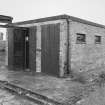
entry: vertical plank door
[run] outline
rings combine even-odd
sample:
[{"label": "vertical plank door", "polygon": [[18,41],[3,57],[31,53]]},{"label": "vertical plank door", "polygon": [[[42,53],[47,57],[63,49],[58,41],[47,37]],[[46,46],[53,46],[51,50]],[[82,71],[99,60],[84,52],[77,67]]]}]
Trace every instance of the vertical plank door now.
[{"label": "vertical plank door", "polygon": [[8,39],[8,67],[9,69],[13,69],[13,59],[14,61],[13,56],[13,47],[14,49],[13,41],[14,43],[13,38],[13,28],[9,28],[7,29]]},{"label": "vertical plank door", "polygon": [[60,24],[50,24],[48,25],[42,25],[41,36],[41,42],[42,40],[41,46],[42,48],[41,61],[42,72],[45,73],[56,76],[59,76],[59,49],[60,33]]},{"label": "vertical plank door", "polygon": [[33,73],[36,72],[36,26],[32,27],[30,27],[29,30],[29,67],[30,69]]}]

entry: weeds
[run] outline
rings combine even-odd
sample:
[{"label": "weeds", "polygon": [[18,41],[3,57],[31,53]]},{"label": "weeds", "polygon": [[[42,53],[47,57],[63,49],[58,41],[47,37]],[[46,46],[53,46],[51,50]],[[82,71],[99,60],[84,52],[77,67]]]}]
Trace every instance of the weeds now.
[{"label": "weeds", "polygon": [[97,85],[101,87],[105,85],[105,72],[103,70],[93,82]]}]

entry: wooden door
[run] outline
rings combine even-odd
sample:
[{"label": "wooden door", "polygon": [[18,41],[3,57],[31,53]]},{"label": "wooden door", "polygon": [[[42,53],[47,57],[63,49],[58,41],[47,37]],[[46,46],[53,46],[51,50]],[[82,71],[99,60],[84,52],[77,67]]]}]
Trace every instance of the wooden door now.
[{"label": "wooden door", "polygon": [[60,24],[51,24],[49,25],[43,25],[42,27],[41,34],[42,32],[41,36],[41,40],[42,44],[41,45],[42,49],[41,60],[41,68],[43,69],[41,69],[43,73],[46,73],[52,75],[59,76],[59,48],[60,32]]},{"label": "wooden door", "polygon": [[14,56],[13,51],[14,46],[13,41],[14,43],[13,38],[13,28],[9,28],[7,29],[8,37],[8,65],[9,69],[13,69],[13,54]]},{"label": "wooden door", "polygon": [[32,27],[30,27],[29,30],[29,67],[30,69],[33,73],[36,72],[36,26]]},{"label": "wooden door", "polygon": [[11,68],[12,66],[12,69],[17,70],[15,69],[20,70],[26,69],[25,68],[25,41],[26,31],[27,33],[26,29],[22,28],[9,28],[8,31],[8,57],[9,67]]}]

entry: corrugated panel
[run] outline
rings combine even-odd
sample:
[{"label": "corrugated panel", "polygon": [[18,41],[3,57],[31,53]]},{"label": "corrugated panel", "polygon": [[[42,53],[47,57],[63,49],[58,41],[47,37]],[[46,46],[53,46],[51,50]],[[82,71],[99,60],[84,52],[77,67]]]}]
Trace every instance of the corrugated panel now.
[{"label": "corrugated panel", "polygon": [[59,39],[60,35],[60,24],[52,24],[48,25],[43,25],[42,28],[42,54],[41,56],[42,62],[41,61],[42,66],[42,72],[57,76],[59,75],[59,41],[60,37]]},{"label": "corrugated panel", "polygon": [[29,68],[30,68],[32,72],[36,72],[36,25],[35,27],[31,27],[29,30]]}]

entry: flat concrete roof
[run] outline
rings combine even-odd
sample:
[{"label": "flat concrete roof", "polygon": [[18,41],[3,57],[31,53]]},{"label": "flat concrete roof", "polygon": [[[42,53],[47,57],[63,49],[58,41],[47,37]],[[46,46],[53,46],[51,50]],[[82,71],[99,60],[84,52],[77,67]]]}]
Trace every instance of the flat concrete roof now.
[{"label": "flat concrete roof", "polygon": [[11,23],[13,19],[12,17],[3,15],[0,15],[0,22],[3,23]]},{"label": "flat concrete roof", "polygon": [[72,16],[66,15],[65,14],[63,15],[54,16],[42,18],[31,20],[18,22],[12,23],[15,25],[20,25],[27,24],[36,23],[43,22],[56,20],[63,19],[70,19],[74,21],[86,24],[98,27],[105,28],[105,26],[100,24],[96,23],[86,20],[82,19]]}]

